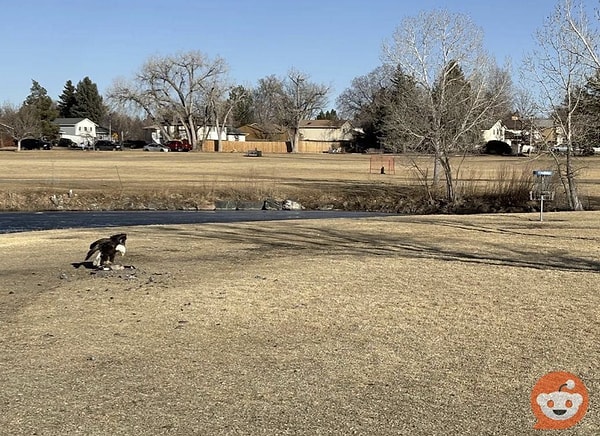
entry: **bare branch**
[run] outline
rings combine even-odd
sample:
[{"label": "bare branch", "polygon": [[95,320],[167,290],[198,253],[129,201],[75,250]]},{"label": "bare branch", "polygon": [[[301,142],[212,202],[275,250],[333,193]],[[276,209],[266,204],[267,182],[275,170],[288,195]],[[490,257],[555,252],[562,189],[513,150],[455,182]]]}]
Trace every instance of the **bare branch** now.
[{"label": "bare branch", "polygon": [[164,136],[170,140],[170,133],[164,129],[163,123],[168,120],[182,126],[192,145],[196,148],[198,139],[198,123],[206,123],[210,120],[207,115],[215,103],[215,89],[226,87],[228,67],[222,58],[210,59],[196,50],[184,53],[162,57],[155,57],[148,59],[131,83],[123,82],[115,82],[109,93],[109,100],[118,105],[132,105],[141,110],[161,127]]}]

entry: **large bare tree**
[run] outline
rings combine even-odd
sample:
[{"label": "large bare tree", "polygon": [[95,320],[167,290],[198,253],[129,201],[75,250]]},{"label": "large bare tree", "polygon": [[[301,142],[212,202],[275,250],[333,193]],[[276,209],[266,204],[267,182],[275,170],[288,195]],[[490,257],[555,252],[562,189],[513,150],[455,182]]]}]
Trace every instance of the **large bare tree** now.
[{"label": "large bare tree", "polygon": [[[567,27],[582,43],[584,50],[579,54],[582,62],[596,69],[600,70],[600,35],[597,27],[591,26],[585,11],[585,3],[581,1],[575,2],[572,0],[564,0],[564,8],[562,8],[564,15],[563,17],[566,21]],[[595,9],[595,19],[596,23],[600,23],[600,9]]]},{"label": "large bare tree", "polygon": [[247,91],[242,87],[225,84],[222,85],[216,84],[209,95],[209,106],[212,117],[212,124],[216,126],[217,138],[216,142],[218,152],[222,151],[221,137],[227,125],[233,111],[238,103],[247,97]]},{"label": "large bare tree", "polygon": [[39,117],[33,106],[23,105],[19,108],[9,103],[4,103],[0,109],[0,129],[11,136],[15,141],[17,145],[17,151],[21,151],[21,140],[28,137],[38,137],[42,135],[42,130]]},{"label": "large bare tree", "polygon": [[382,95],[391,85],[391,81],[393,74],[393,70],[386,65],[382,65],[377,67],[366,75],[357,77],[351,81],[351,86],[342,92],[338,97],[336,102],[342,117],[346,119],[351,119],[360,125],[364,121],[370,121],[374,116],[373,111],[380,103]]},{"label": "large bare tree", "polygon": [[170,140],[170,132],[163,128],[165,122],[175,122],[182,126],[193,147],[197,150],[198,138],[198,127],[205,127],[212,117],[215,103],[216,89],[221,89],[227,81],[228,66],[222,58],[212,59],[196,50],[179,54],[149,58],[131,82],[116,81],[108,94],[109,100],[118,105],[132,105],[141,110],[160,127],[164,136]]},{"label": "large bare tree", "polygon": [[394,128],[419,139],[416,143],[428,142],[434,154],[434,182],[438,179],[440,166],[443,171],[447,199],[451,202],[457,201],[456,180],[452,165],[452,156],[473,149],[479,140],[481,129],[497,112],[499,107],[505,107],[511,82],[506,69],[500,69],[483,48],[483,32],[468,16],[441,10],[434,10],[404,19],[388,42],[384,43],[383,54],[384,62],[397,69],[411,82],[411,95],[418,95],[421,115],[428,122],[414,123],[414,114],[407,111],[398,111],[387,122],[395,124]]},{"label": "large bare tree", "polygon": [[351,120],[354,126],[360,129],[361,133],[355,136],[357,149],[378,148],[382,147],[384,139],[382,128],[388,94],[392,85],[393,69],[386,65],[381,65],[365,75],[357,77],[352,81],[351,86],[343,91],[336,100],[337,107],[342,118]]},{"label": "large bare tree", "polygon": [[577,179],[577,169],[574,154],[574,141],[577,136],[574,119],[574,115],[582,101],[586,80],[593,75],[594,69],[598,67],[595,60],[596,36],[589,30],[587,17],[582,3],[575,4],[570,0],[559,0],[552,14],[544,22],[535,35],[536,47],[526,58],[523,65],[523,75],[538,91],[537,100],[541,109],[552,115],[554,121],[563,133],[566,149],[564,161],[561,156],[554,155],[560,181],[564,189],[570,209],[581,210],[583,206],[578,194]]},{"label": "large bare tree", "polygon": [[259,80],[259,84],[254,93],[255,111],[257,118],[265,124],[275,123],[286,127],[290,133],[290,140],[292,144],[292,152],[298,152],[300,121],[314,118],[320,111],[325,109],[328,99],[329,87],[325,85],[311,82],[309,75],[292,68],[282,80],[272,75]]},{"label": "large bare tree", "polygon": [[313,119],[321,110],[325,109],[328,99],[329,87],[325,85],[310,82],[308,75],[295,69],[291,69],[284,80],[283,85],[283,93],[281,97],[282,120],[285,126],[291,130],[292,152],[298,152],[299,136],[299,131],[301,120]]}]

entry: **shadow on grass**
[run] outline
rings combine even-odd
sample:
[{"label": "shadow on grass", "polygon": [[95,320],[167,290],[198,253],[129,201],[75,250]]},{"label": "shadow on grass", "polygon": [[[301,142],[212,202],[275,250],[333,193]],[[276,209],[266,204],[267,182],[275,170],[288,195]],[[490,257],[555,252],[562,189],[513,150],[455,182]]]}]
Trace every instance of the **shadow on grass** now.
[{"label": "shadow on grass", "polygon": [[[552,252],[540,253],[538,247],[525,243],[515,242],[515,237],[524,236],[535,238],[552,238],[556,236],[521,233],[509,235],[500,242],[487,242],[482,239],[480,251],[473,251],[466,245],[460,243],[460,239],[449,242],[441,238],[437,241],[435,234],[413,234],[391,235],[383,233],[354,230],[350,232],[329,227],[324,228],[313,226],[283,228],[279,227],[257,226],[234,225],[218,229],[205,229],[200,233],[172,229],[177,233],[177,237],[198,238],[199,242],[207,238],[225,243],[250,244],[254,247],[250,250],[264,257],[281,256],[283,251],[289,253],[284,255],[293,256],[296,252],[322,254],[330,254],[365,256],[391,256],[410,259],[430,259],[448,261],[475,263],[491,266],[509,266],[513,267],[576,272],[600,272],[600,262],[586,258],[574,256],[562,249],[559,242]],[[468,231],[489,232],[493,229],[467,227]],[[466,229],[463,225],[456,223],[447,223],[451,225]],[[211,253],[201,253],[201,256],[211,257]],[[507,231],[495,229],[501,234]]]},{"label": "shadow on grass", "polygon": [[97,267],[93,265],[93,262],[89,261],[85,261],[81,262],[74,262],[70,264],[76,269],[80,269],[78,268],[83,267],[86,269],[97,269]]}]

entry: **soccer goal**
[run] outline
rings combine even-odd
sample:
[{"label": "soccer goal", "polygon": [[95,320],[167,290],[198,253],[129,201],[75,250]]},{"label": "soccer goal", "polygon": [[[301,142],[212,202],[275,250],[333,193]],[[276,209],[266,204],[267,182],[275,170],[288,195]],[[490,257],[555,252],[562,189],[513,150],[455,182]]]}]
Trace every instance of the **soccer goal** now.
[{"label": "soccer goal", "polygon": [[395,174],[395,159],[393,156],[385,155],[375,155],[370,157],[370,173],[387,174]]}]

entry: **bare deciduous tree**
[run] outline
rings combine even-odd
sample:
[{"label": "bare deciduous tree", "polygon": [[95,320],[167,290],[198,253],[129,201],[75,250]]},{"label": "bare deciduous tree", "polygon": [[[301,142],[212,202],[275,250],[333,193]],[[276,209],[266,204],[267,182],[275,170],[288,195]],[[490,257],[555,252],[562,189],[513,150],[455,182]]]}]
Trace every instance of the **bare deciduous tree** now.
[{"label": "bare deciduous tree", "polygon": [[254,110],[257,121],[261,124],[266,125],[278,123],[280,118],[279,109],[279,96],[283,94],[283,83],[280,79],[273,75],[258,79],[258,83],[253,92]]},{"label": "bare deciduous tree", "polygon": [[284,124],[291,130],[292,152],[298,152],[299,134],[300,121],[314,118],[321,110],[325,109],[328,99],[329,87],[322,84],[318,84],[310,81],[308,75],[292,68],[288,73],[284,83],[284,93],[282,97],[283,109],[282,119],[288,122]]},{"label": "bare deciduous tree", "polygon": [[525,78],[532,82],[538,93],[537,98],[539,105],[552,115],[555,123],[564,134],[566,150],[564,163],[559,156],[554,155],[560,180],[565,192],[571,210],[583,210],[577,187],[577,170],[574,159],[574,137],[576,136],[574,116],[583,97],[584,86],[587,80],[593,73],[595,45],[593,35],[588,29],[587,17],[581,2],[576,8],[571,0],[559,0],[552,15],[547,18],[542,26],[535,34],[536,47],[524,61],[523,72]]},{"label": "bare deciduous tree", "polygon": [[[132,105],[141,110],[161,128],[166,120],[181,124],[194,149],[197,148],[198,139],[197,135],[199,124],[206,123],[210,118],[215,95],[214,90],[222,87],[225,82],[228,68],[224,60],[220,58],[211,59],[197,51],[191,51],[182,54],[151,58],[142,67],[131,82],[115,82],[108,94],[110,100],[118,105]],[[170,133],[162,128],[163,135],[169,139]]]},{"label": "bare deciduous tree", "polygon": [[390,87],[393,70],[386,65],[383,65],[376,68],[368,74],[353,79],[351,86],[342,92],[339,96],[336,102],[340,110],[340,115],[346,119],[351,119],[360,124],[364,117],[372,118],[372,112],[378,105],[378,101],[381,97],[383,92]]},{"label": "bare deciduous tree", "polygon": [[341,117],[352,121],[353,125],[359,129],[355,138],[357,150],[362,150],[370,148],[382,148],[385,138],[382,127],[385,114],[386,100],[392,86],[393,69],[386,65],[381,65],[365,75],[357,77],[352,81],[351,86],[343,91],[339,96],[336,101]]},{"label": "bare deciduous tree", "polygon": [[42,133],[42,131],[39,117],[34,108],[28,105],[24,105],[18,108],[6,102],[0,109],[0,128],[12,137],[17,144],[17,151],[21,151],[21,140],[28,137],[39,137]]},{"label": "bare deciduous tree", "polygon": [[[600,70],[600,56],[599,49],[600,35],[598,30],[589,26],[588,18],[584,8],[584,2],[579,2],[575,4],[572,0],[565,0],[565,5],[563,10],[568,29],[580,40],[583,45],[584,50],[580,54],[582,62],[595,68]],[[597,22],[600,22],[600,10],[596,8],[595,17]]]},{"label": "bare deciduous tree", "polygon": [[310,82],[307,74],[291,69],[283,80],[272,75],[260,80],[254,96],[257,118],[265,124],[272,123],[279,124],[289,129],[293,153],[298,151],[300,121],[313,118],[326,106],[330,87],[320,84]]},{"label": "bare deciduous tree", "polygon": [[222,85],[216,84],[209,95],[209,105],[214,124],[217,132],[217,151],[222,152],[221,136],[228,123],[231,114],[237,104],[246,97],[246,92],[244,88],[238,87],[231,85]]},{"label": "bare deciduous tree", "polygon": [[453,203],[456,199],[455,180],[451,159],[454,154],[463,153],[475,146],[479,139],[481,129],[497,111],[498,107],[506,107],[507,92],[510,87],[510,77],[506,71],[499,68],[483,49],[483,34],[481,29],[474,24],[467,15],[455,14],[442,10],[421,13],[417,16],[404,19],[393,35],[391,42],[384,44],[383,57],[386,64],[398,69],[413,81],[422,96],[423,116],[427,116],[427,128],[423,131],[423,124],[419,123],[419,130],[414,130],[410,121],[414,114],[398,111],[392,121],[398,129],[403,129],[405,133],[429,142],[434,152],[434,182],[438,179],[440,165],[445,179],[446,198]]}]

